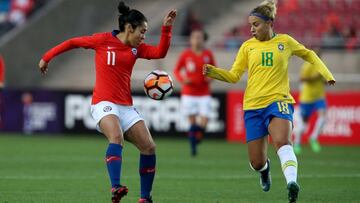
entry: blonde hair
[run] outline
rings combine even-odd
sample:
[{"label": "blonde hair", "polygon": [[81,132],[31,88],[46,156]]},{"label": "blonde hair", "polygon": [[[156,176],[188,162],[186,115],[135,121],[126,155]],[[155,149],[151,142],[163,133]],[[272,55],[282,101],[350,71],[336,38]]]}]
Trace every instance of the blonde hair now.
[{"label": "blonde hair", "polygon": [[276,4],[275,0],[265,0],[255,8],[253,9],[251,13],[258,13],[272,20],[274,20],[276,15],[277,7],[276,9]]}]

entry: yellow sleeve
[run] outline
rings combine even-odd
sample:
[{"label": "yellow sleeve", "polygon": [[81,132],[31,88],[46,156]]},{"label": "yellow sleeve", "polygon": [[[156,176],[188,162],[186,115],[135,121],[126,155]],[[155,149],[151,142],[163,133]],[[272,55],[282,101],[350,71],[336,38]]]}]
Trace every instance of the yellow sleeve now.
[{"label": "yellow sleeve", "polygon": [[208,65],[209,69],[207,75],[209,77],[226,82],[230,83],[234,83],[238,82],[245,71],[247,66],[247,55],[245,49],[245,45],[243,44],[240,48],[234,63],[233,63],[232,67],[229,71],[227,70],[210,65]]},{"label": "yellow sleeve", "polygon": [[289,35],[289,44],[293,54],[299,57],[312,64],[315,69],[327,80],[325,81],[335,80],[335,79],[332,74],[328,69],[321,59],[317,56],[315,52],[306,48],[305,47],[305,46],[301,44],[291,37]]}]

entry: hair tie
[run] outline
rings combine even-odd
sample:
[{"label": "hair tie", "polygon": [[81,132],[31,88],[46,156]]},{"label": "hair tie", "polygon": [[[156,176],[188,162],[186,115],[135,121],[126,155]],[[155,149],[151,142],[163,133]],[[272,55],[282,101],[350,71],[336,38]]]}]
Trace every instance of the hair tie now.
[{"label": "hair tie", "polygon": [[249,16],[255,16],[260,18],[264,20],[265,21],[274,20],[271,18],[256,12],[252,12],[252,14],[251,12]]}]

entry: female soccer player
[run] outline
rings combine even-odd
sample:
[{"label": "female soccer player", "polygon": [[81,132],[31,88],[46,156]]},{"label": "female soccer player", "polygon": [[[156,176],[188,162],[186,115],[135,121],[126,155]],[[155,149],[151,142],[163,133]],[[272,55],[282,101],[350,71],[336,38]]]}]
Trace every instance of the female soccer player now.
[{"label": "female soccer player", "polygon": [[[317,119],[313,130],[310,136],[309,142],[311,147],[313,151],[317,153],[321,151],[321,147],[318,141],[318,137],[322,130],[324,126],[325,122],[326,111],[325,90],[325,84],[324,79],[316,70],[316,68],[312,67],[314,65],[307,62],[305,62],[301,69],[300,78],[302,84],[300,94],[300,105],[301,119],[295,129],[294,132],[295,137],[294,142],[294,150],[296,154],[300,154],[302,150],[301,147],[301,137],[307,127],[309,118],[314,114],[317,113]],[[320,50],[316,50],[317,54],[320,55]]]},{"label": "female soccer player", "polygon": [[73,38],[66,41],[53,48],[44,55],[40,61],[39,66],[41,73],[46,74],[48,70],[48,64],[55,56],[69,50],[77,48],[95,49],[96,75],[95,87],[93,93],[91,111],[93,117],[97,122],[97,129],[104,134],[110,142],[106,154],[106,162],[112,186],[112,203],[118,203],[123,196],[127,194],[128,190],[126,186],[120,184],[120,180],[122,156],[122,151],[124,139],[134,144],[140,150],[140,163],[139,170],[141,182],[141,197],[138,202],[145,203],[152,202],[150,194],[154,178],[156,161],[155,154],[155,144],[143,120],[133,106],[131,94],[130,82],[130,78],[135,62],[137,58],[155,59],[164,58],[166,55],[170,44],[172,25],[176,17],[176,10],[172,10],[164,17],[161,38],[158,46],[153,46],[143,43],[145,38],[145,34],[148,29],[146,17],[139,11],[134,9],[130,9],[123,1],[120,1],[118,8],[120,14],[118,19],[119,23],[119,30],[87,36]]},{"label": "female soccer player", "polygon": [[302,58],[312,64],[315,69],[332,85],[335,84],[335,79],[323,63],[314,52],[306,48],[288,35],[284,34],[276,34],[273,29],[276,11],[275,1],[267,0],[252,10],[248,18],[249,23],[251,27],[251,32],[254,37],[243,43],[238,53],[235,61],[230,71],[219,68],[209,65],[204,65],[204,74],[212,78],[231,83],[235,83],[240,80],[243,73],[248,70],[248,80],[244,98],[244,116],[249,158],[251,167],[260,173],[260,180],[261,186],[264,191],[268,191],[271,185],[270,168],[270,162],[267,156],[268,135],[271,135],[273,143],[279,157],[283,171],[287,184],[289,202],[296,202],[300,188],[297,182],[297,160],[291,144],[290,137],[292,130],[292,122],[293,106],[294,100],[290,94],[288,71],[288,63],[290,56],[295,55]]},{"label": "female soccer player", "polygon": [[209,79],[202,74],[202,66],[208,63],[213,65],[215,64],[213,55],[210,50],[205,48],[205,43],[207,39],[207,34],[202,30],[197,29],[192,31],[190,35],[190,48],[183,51],[180,56],[175,67],[174,72],[175,77],[182,85],[181,97],[182,109],[188,118],[190,125],[188,133],[192,156],[197,156],[197,146],[202,140],[208,120],[210,109],[211,96],[210,95]]}]

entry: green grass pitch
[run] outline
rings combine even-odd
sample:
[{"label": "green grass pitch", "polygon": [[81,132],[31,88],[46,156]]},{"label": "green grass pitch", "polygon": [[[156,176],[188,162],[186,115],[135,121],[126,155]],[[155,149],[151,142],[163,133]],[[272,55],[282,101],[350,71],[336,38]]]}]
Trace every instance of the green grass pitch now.
[{"label": "green grass pitch", "polygon": [[[107,145],[106,139],[99,135],[88,137],[54,136],[25,136],[0,134],[0,203],[110,203],[110,187],[105,165],[104,156]],[[199,157],[194,158],[190,157],[186,139],[164,139],[155,137],[157,144],[157,172],[153,189],[153,198],[155,203],[252,203],[287,202],[287,196],[285,180],[281,172],[279,161],[272,147],[269,147],[269,152],[273,182],[271,190],[267,193],[261,192],[258,175],[249,169],[246,145],[240,144],[230,144],[222,140],[206,140],[201,144]],[[315,202],[333,203],[348,202],[360,202],[360,147],[346,147],[324,146],[321,154],[315,154],[305,146],[303,154],[298,156],[299,166],[299,182],[301,189],[298,202],[310,203]],[[131,144],[126,143],[123,153],[122,183],[129,187],[129,194],[123,199],[122,203],[137,203],[139,192],[138,162],[139,154]]]}]

